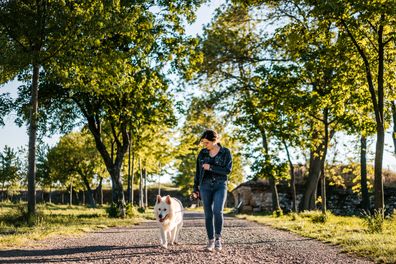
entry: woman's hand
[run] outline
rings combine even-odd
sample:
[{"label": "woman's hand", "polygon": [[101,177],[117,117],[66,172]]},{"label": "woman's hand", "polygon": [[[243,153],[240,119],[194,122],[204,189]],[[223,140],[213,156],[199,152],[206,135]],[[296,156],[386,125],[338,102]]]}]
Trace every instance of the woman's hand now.
[{"label": "woman's hand", "polygon": [[202,166],[204,170],[210,170],[210,164],[204,163],[206,164],[202,164],[204,165]]},{"label": "woman's hand", "polygon": [[190,200],[193,200],[200,199],[200,193],[196,191],[197,192],[193,192],[190,196]]}]

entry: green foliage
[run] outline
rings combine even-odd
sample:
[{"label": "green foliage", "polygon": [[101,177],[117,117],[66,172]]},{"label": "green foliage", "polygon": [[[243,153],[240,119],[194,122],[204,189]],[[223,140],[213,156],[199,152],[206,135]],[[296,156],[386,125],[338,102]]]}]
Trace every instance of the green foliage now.
[{"label": "green foliage", "polygon": [[137,210],[138,212],[143,214],[144,213],[146,212],[146,208],[142,207],[139,207]]},{"label": "green foliage", "polygon": [[290,216],[290,220],[293,221],[295,221],[299,219],[299,214],[294,212],[292,212],[288,214]]},{"label": "green foliage", "polygon": [[383,232],[384,222],[384,215],[382,211],[380,210],[374,210],[374,212],[373,213],[364,211],[366,212],[362,213],[364,214],[364,223],[367,228],[367,232],[370,233],[381,233]]},{"label": "green foliage", "polygon": [[129,204],[131,203],[127,204],[126,209],[126,213],[127,217],[137,217],[139,213],[142,213],[138,211],[138,209],[131,204]]},{"label": "green foliage", "polygon": [[18,189],[23,181],[22,164],[18,156],[18,152],[11,148],[6,145],[1,153],[0,151],[0,186],[2,190],[12,193],[14,189]]},{"label": "green foliage", "polygon": [[114,218],[116,218],[123,217],[122,213],[122,209],[120,209],[120,208],[117,204],[112,202],[108,208],[107,207],[106,211],[109,217]]},{"label": "green foliage", "polygon": [[313,223],[319,223],[323,224],[330,220],[328,219],[334,215],[330,213],[332,212],[327,211],[326,214],[324,214],[320,211],[304,211],[300,213],[299,212],[298,217],[295,217],[294,221],[299,219],[297,218],[299,217],[308,219]]},{"label": "green foliage", "polygon": [[[53,181],[59,180],[64,184],[71,182],[83,184],[88,189],[90,189],[94,175],[97,174],[101,171],[101,160],[92,137],[85,129],[81,132],[73,132],[61,137],[57,145],[51,149],[48,154],[48,161],[50,173],[53,177]],[[77,182],[75,178],[78,178]]]},{"label": "green foliage", "polygon": [[[13,104],[12,106],[12,101],[8,94],[4,93],[0,94],[0,126],[4,126],[4,120],[3,118],[11,111]],[[0,76],[2,76],[1,71],[1,64],[0,67]],[[1,78],[0,80],[0,85],[1,83]]]},{"label": "green foliage", "polygon": [[321,213],[321,214],[312,215],[312,217],[311,218],[313,223],[319,223],[323,224],[327,222],[328,218],[328,215],[326,214]]},{"label": "green foliage", "polygon": [[280,208],[279,210],[274,210],[272,214],[274,217],[279,217],[283,216],[283,212]]},{"label": "green foliage", "polygon": [[33,64],[43,65],[66,48],[64,43],[72,43],[78,38],[74,38],[78,32],[78,25],[72,22],[81,21],[83,17],[87,15],[80,12],[85,3],[74,3],[70,5],[69,1],[43,1],[35,2],[29,1],[25,2],[17,1],[2,1],[0,4],[0,44],[1,52],[0,66],[1,76],[0,83],[11,80],[18,74],[32,69],[28,68]]}]

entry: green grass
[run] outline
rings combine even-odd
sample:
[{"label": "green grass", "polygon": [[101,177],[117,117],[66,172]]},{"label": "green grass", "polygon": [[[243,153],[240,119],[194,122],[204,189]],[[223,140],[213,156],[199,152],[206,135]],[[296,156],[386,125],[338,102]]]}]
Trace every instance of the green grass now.
[{"label": "green grass", "polygon": [[[396,263],[396,217],[395,212],[391,218],[385,219],[382,233],[370,233],[363,218],[357,217],[336,216],[329,213],[325,219],[319,218],[320,212],[305,212],[298,214],[290,214],[279,217],[275,217],[267,215],[237,215],[237,217],[265,224],[283,230],[288,230],[303,236],[317,239],[322,241],[341,246],[344,252],[352,253],[369,258],[378,263]],[[318,218],[325,221],[317,221]]]},{"label": "green grass", "polygon": [[26,246],[36,244],[40,240],[53,236],[73,236],[109,227],[124,226],[128,226],[137,224],[145,219],[153,219],[153,214],[152,210],[148,210],[144,213],[132,218],[108,218],[106,211],[107,206],[100,208],[88,208],[84,206],[74,206],[49,204],[37,206],[39,216],[35,226],[28,226],[24,221],[20,220],[21,212],[21,208],[26,208],[26,204],[0,203],[0,249],[3,248],[17,247],[22,245]]}]

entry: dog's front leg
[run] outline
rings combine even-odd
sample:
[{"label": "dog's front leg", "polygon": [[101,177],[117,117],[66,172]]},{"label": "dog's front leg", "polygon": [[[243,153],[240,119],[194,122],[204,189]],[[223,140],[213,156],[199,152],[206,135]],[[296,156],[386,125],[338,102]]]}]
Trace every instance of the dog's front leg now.
[{"label": "dog's front leg", "polygon": [[179,223],[176,227],[176,230],[178,231],[176,231],[174,243],[177,244],[178,244],[179,240],[179,234],[181,229],[183,225],[183,222]]},{"label": "dog's front leg", "polygon": [[177,231],[178,226],[177,228],[177,226],[171,230],[170,235],[170,243],[172,246],[175,242]]},{"label": "dog's front leg", "polygon": [[161,229],[161,233],[160,231],[161,235],[161,246],[165,248],[167,248],[167,231],[166,233],[162,227]]}]

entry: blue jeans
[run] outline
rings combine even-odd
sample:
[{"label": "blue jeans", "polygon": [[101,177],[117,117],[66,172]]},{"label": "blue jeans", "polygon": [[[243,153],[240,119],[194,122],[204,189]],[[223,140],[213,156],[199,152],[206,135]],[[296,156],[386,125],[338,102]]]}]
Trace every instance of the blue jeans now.
[{"label": "blue jeans", "polygon": [[205,222],[208,239],[214,239],[214,230],[217,237],[221,237],[221,234],[224,220],[223,215],[223,211],[227,195],[227,182],[223,180],[209,179],[204,179],[201,185],[200,189],[200,193],[203,204],[205,216]]}]

